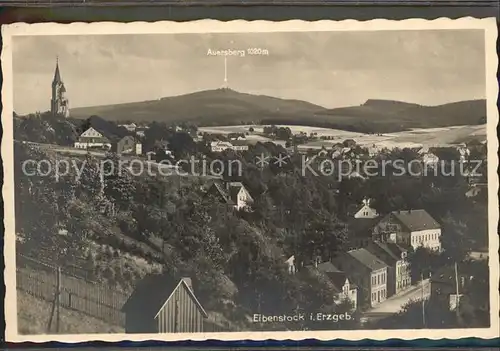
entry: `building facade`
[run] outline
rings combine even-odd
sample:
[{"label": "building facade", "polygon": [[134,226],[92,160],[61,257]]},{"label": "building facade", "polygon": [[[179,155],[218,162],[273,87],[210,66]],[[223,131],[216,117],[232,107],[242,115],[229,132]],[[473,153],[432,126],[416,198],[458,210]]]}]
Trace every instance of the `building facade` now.
[{"label": "building facade", "polygon": [[306,266],[308,271],[313,273],[318,273],[326,275],[329,279],[333,287],[332,293],[335,304],[339,305],[347,301],[351,304],[351,309],[355,311],[358,307],[358,288],[356,284],[348,278],[347,274],[339,269],[331,262],[320,262],[316,261],[313,265]]},{"label": "building facade", "polygon": [[121,154],[142,154],[142,143],[130,132],[126,129],[115,125],[96,116],[92,116],[84,122],[80,128],[81,132],[74,144],[74,147],[80,149],[91,149],[95,148],[100,149],[107,150]]},{"label": "building facade", "polygon": [[411,285],[411,277],[409,263],[407,259],[407,250],[404,248],[394,243],[370,242],[366,247],[367,250],[375,256],[382,260],[388,266],[387,271],[387,296],[389,297],[402,291]]},{"label": "building facade", "polygon": [[217,141],[211,142],[210,147],[212,152],[222,152],[226,150],[241,151],[246,151],[250,148],[246,142],[238,140],[235,140],[230,142],[228,141]]},{"label": "building facade", "polygon": [[371,199],[364,199],[360,208],[359,207],[355,213],[354,213],[353,217],[357,219],[371,219],[376,218],[379,216],[376,210],[370,206]]},{"label": "building facade", "polygon": [[254,201],[252,197],[249,192],[241,182],[224,182],[226,183],[214,182],[207,192],[207,195],[215,196],[215,197],[220,199],[222,202],[232,206],[237,210],[242,210],[249,209],[252,205]]},{"label": "building facade", "polygon": [[403,245],[412,246],[414,250],[421,246],[437,251],[441,251],[441,244],[440,240],[441,234],[441,225],[435,220],[423,209],[418,210],[394,211],[385,216],[373,229],[373,237],[377,240],[383,242],[391,242]]},{"label": "building facade", "polygon": [[349,251],[334,258],[333,262],[341,271],[348,272],[352,280],[357,286],[359,290],[359,304],[366,306],[373,307],[387,299],[387,265],[382,261],[365,249],[362,248]]},{"label": "building facade", "polygon": [[208,315],[198,300],[194,293],[191,278],[182,278],[175,284],[171,278],[159,276],[150,276],[141,281],[135,290],[125,304],[122,309],[125,314],[125,329],[126,333],[198,333],[204,331],[204,326],[207,321]]}]

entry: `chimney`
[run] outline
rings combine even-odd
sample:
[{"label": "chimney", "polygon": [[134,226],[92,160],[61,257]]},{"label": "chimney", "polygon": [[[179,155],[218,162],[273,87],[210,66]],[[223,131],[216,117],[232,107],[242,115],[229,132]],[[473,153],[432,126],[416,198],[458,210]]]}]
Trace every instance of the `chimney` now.
[{"label": "chimney", "polygon": [[182,278],[182,279],[190,289],[191,291],[195,291],[193,289],[192,282],[191,278],[187,277],[186,277]]}]

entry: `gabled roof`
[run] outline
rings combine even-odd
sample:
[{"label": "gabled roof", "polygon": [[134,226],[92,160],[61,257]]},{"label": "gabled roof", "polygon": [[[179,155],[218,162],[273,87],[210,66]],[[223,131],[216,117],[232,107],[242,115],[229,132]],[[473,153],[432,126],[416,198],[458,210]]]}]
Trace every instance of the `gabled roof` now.
[{"label": "gabled roof", "polygon": [[[226,203],[231,204],[236,204],[238,200],[237,198],[238,194],[242,188],[245,189],[244,185],[240,182],[229,182],[225,183],[225,185],[219,182],[215,182],[211,185],[215,190],[223,199]],[[253,198],[248,194],[250,202]]]},{"label": "gabled roof", "polygon": [[373,227],[381,220],[378,218],[351,218],[347,224],[348,231],[352,237],[371,237]]},{"label": "gabled roof", "polygon": [[56,62],[56,66],[54,74],[53,83],[62,83],[62,81],[60,73],[58,63],[58,59]]},{"label": "gabled roof", "polygon": [[366,267],[373,271],[379,270],[387,267],[387,264],[375,256],[367,250],[363,248],[359,249],[348,251],[348,255],[355,259]]},{"label": "gabled roof", "polygon": [[139,282],[136,288],[122,308],[122,311],[126,312],[137,313],[148,317],[155,318],[159,312],[172,296],[175,291],[182,285],[186,288],[188,292],[193,299],[193,301],[198,307],[203,315],[207,316],[206,312],[194,294],[193,290],[189,285],[187,279],[183,278],[179,280],[163,274],[157,274],[155,275],[149,275]]},{"label": "gabled roof", "polygon": [[210,187],[209,192],[211,191],[215,191],[222,199],[225,203],[232,205],[234,205],[234,203],[226,190],[221,183],[217,182],[213,182],[212,186]]},{"label": "gabled roof", "polygon": [[338,291],[342,291],[342,287],[343,287],[347,278],[347,275],[336,267],[330,262],[325,262],[318,264],[318,265],[317,269],[321,272],[322,272],[328,276],[332,283]]},{"label": "gabled roof", "polygon": [[107,121],[100,117],[94,115],[89,118],[80,126],[79,131],[81,133],[92,127],[93,128],[102,134],[102,135],[110,140],[116,141],[121,139],[126,136],[133,136],[133,134],[123,127],[119,127],[119,126],[111,122]]},{"label": "gabled roof", "polygon": [[374,242],[370,242],[366,249],[371,253],[382,261],[389,266],[395,265],[397,261],[401,260],[401,256],[397,256],[387,245],[386,243]]},{"label": "gabled roof", "polygon": [[248,142],[245,140],[232,140],[231,142],[233,146],[248,146]]},{"label": "gabled roof", "polygon": [[417,231],[431,229],[437,229],[441,228],[440,224],[431,217],[426,211],[422,209],[417,210],[399,211],[393,211],[391,214],[404,226],[411,231]]}]

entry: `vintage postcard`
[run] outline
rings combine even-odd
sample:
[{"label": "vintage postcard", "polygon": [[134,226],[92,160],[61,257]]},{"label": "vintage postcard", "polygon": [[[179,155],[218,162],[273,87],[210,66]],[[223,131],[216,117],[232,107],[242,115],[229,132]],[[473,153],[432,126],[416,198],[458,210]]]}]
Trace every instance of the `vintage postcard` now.
[{"label": "vintage postcard", "polygon": [[13,24],[2,28],[2,104],[5,228],[6,337],[8,341],[60,342],[140,340],[339,339],[493,338],[499,335],[498,255],[497,94],[496,19],[441,19],[436,20],[279,22],[214,21],[138,23]]}]

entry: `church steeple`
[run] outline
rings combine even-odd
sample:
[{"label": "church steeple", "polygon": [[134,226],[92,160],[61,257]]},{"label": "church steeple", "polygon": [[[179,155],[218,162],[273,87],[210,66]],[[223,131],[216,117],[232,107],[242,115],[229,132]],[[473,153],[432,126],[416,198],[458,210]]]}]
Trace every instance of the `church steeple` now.
[{"label": "church steeple", "polygon": [[62,83],[62,80],[60,74],[58,62],[58,57],[56,57],[56,66],[54,75],[53,84],[60,83]]},{"label": "church steeple", "polygon": [[56,59],[56,66],[54,74],[54,78],[52,82],[52,92],[51,107],[51,111],[54,116],[58,116],[69,117],[69,102],[65,95],[66,89],[62,80],[59,68],[58,56]]}]

